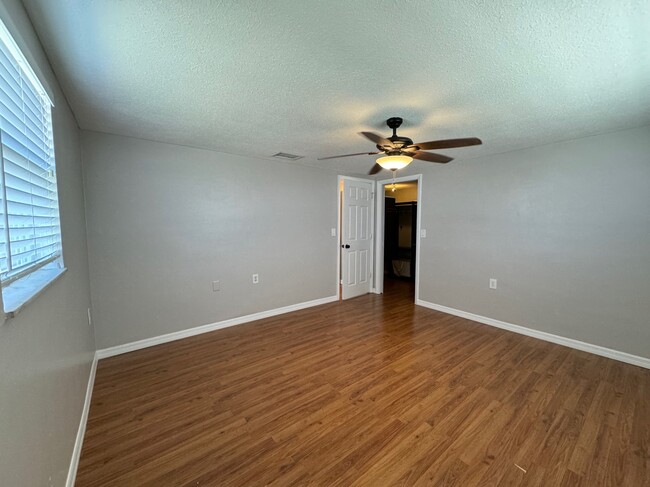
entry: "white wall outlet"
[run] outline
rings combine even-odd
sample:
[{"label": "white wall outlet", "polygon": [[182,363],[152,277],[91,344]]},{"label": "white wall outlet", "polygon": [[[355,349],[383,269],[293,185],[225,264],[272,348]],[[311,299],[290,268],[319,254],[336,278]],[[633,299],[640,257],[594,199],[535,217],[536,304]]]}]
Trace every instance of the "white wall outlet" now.
[{"label": "white wall outlet", "polygon": [[336,237],[336,228],[331,228],[331,235],[332,237]]},{"label": "white wall outlet", "polygon": [[91,309],[89,308],[87,309],[88,325],[91,326],[92,326],[92,322]]},{"label": "white wall outlet", "polygon": [[212,288],[213,292],[221,291],[220,290],[220,281],[218,280],[214,281],[212,281]]},{"label": "white wall outlet", "polygon": [[493,278],[490,278],[489,281],[489,288],[492,289],[497,289],[497,279]]},{"label": "white wall outlet", "polygon": [[426,238],[427,234],[427,233],[426,229],[421,229],[420,233],[420,237],[422,238]]},{"label": "white wall outlet", "polygon": [[253,274],[252,276],[252,280],[253,284],[258,284],[259,282],[259,274]]}]

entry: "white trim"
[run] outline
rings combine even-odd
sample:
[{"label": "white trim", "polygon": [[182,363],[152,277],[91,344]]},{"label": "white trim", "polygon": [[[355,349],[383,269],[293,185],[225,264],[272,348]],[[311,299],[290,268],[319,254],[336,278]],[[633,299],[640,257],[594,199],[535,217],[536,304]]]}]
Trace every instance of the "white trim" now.
[{"label": "white trim", "polygon": [[481,323],[553,343],[598,355],[645,368],[650,370],[650,358],[638,356],[577,340],[560,336],[505,322],[472,313],[417,299],[416,304],[428,308],[464,318]]},{"label": "white trim", "polygon": [[367,178],[355,177],[351,176],[339,175],[339,180],[344,179],[362,182],[375,182],[375,180],[371,178]]},{"label": "white trim", "polygon": [[85,399],[78,430],[74,446],[66,483],[66,487],[74,487],[78,467],[87,424],[92,395],[95,378],[98,359],[97,353],[95,353],[91,366],[87,387]]},{"label": "white trim", "polygon": [[28,305],[43,293],[68,271],[66,267],[46,269],[42,267],[12,283],[14,287],[8,285],[3,291],[3,305],[9,301],[9,304],[5,305],[5,320],[14,318]]},{"label": "white trim", "polygon": [[[375,289],[377,294],[383,294],[384,258],[384,234],[385,216],[384,212],[385,190],[385,186],[393,183],[393,179],[377,181],[377,185],[376,192],[378,196],[376,206],[376,238],[375,242],[376,246],[375,254],[376,258],[375,263]],[[422,185],[423,178],[421,174],[395,178],[395,182],[403,182],[416,181],[418,185],[416,226],[415,287],[415,303],[419,300],[420,265],[421,243]]]},{"label": "white trim", "polygon": [[118,355],[197,335],[258,320],[303,309],[333,302],[338,301],[338,296],[327,297],[274,309],[255,313],[218,322],[204,325],[162,335],[103,349],[96,351],[97,358],[101,359]]},{"label": "white trim", "polygon": [[342,190],[341,188],[343,176],[339,175],[337,178],[337,237],[337,249],[336,253],[337,257],[336,277],[336,294],[337,300],[341,300],[342,273],[341,270],[341,265],[342,225],[341,217],[342,205],[341,198],[342,200]]}]

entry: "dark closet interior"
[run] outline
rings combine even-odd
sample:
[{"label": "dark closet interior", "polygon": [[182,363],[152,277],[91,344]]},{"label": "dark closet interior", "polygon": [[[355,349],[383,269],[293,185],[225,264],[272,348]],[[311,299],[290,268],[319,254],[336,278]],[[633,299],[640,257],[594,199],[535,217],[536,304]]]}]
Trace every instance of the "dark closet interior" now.
[{"label": "dark closet interior", "polygon": [[388,196],[385,199],[384,261],[384,273],[388,277],[410,280],[415,280],[416,231],[417,227],[417,202],[396,203],[396,199]]}]

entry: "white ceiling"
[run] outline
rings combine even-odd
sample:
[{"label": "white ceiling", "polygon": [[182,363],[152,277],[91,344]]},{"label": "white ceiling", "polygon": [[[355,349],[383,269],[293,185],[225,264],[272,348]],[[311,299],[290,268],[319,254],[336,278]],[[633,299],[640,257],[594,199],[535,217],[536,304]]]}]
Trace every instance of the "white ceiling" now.
[{"label": "white ceiling", "polygon": [[374,149],[372,143],[355,134],[363,129],[389,134],[384,122],[390,115],[406,118],[401,133],[417,141],[456,137],[481,137],[484,146],[440,151],[460,160],[650,123],[650,4],[647,0],[449,1],[413,0],[279,0],[262,2],[258,0],[122,0],[24,0],[27,9],[81,127],[87,129],[208,148],[235,154],[265,157],[280,151],[306,156],[300,162],[355,173],[365,173],[374,161],[368,156],[316,163],[317,157]]}]

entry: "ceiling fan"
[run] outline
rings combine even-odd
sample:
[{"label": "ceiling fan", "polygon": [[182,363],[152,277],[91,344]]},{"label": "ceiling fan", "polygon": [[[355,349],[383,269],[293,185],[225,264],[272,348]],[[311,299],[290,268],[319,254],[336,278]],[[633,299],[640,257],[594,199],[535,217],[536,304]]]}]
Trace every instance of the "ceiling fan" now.
[{"label": "ceiling fan", "polygon": [[430,150],[464,147],[483,144],[481,140],[477,138],[450,139],[416,143],[409,138],[397,135],[397,129],[401,126],[403,119],[399,117],[391,117],[386,122],[389,128],[393,130],[392,136],[385,138],[373,132],[360,132],[359,134],[375,143],[378,151],[374,152],[365,152],[325,157],[317,160],[323,160],[362,155],[373,155],[384,153],[385,155],[377,159],[375,164],[368,174],[373,175],[383,169],[394,171],[404,168],[414,159],[438,163],[449,163],[453,158],[440,154],[424,152]]}]

